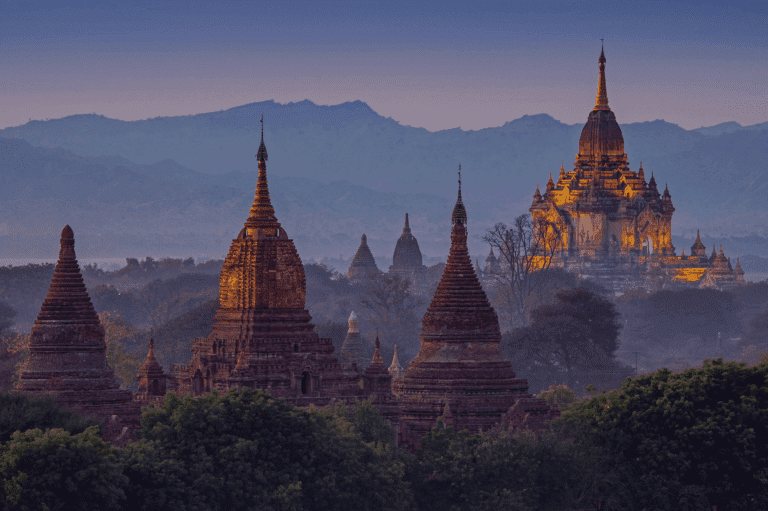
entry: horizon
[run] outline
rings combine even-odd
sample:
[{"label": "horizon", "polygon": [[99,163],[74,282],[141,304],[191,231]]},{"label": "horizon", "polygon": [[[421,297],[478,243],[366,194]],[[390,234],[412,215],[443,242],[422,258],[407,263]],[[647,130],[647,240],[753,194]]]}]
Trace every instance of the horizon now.
[{"label": "horizon", "polygon": [[[159,116],[136,119],[122,119],[92,112],[93,113],[75,113],[56,118],[36,119],[31,119],[19,125],[0,127],[0,131],[3,129],[23,126],[32,122],[47,122],[64,120],[71,117],[88,116],[96,116],[123,122],[139,122],[176,117],[191,117],[219,113],[259,104],[272,102],[277,105],[282,106],[310,102],[313,106],[328,107],[338,107],[350,104],[361,103],[372,110],[376,115],[391,119],[402,126],[420,129],[433,133],[458,129],[464,132],[480,131],[487,129],[500,128],[507,124],[529,117],[546,116],[562,124],[572,127],[585,124],[584,122],[568,123],[545,112],[530,114],[524,114],[519,117],[505,121],[501,125],[487,126],[475,129],[465,129],[461,127],[445,128],[433,130],[423,127],[404,124],[375,110],[372,106],[360,99],[348,101],[336,104],[318,104],[307,98],[297,101],[280,102],[272,99],[238,105],[225,109],[195,112],[170,116]],[[758,122],[751,124],[742,124],[734,120],[725,120],[715,124],[693,128],[686,128],[675,123],[662,118],[649,120],[619,123],[620,125],[659,122],[665,122],[676,126],[686,131],[693,131],[727,124],[732,125],[738,125],[741,129],[764,123]]]},{"label": "horizon", "polygon": [[768,121],[765,29],[768,13],[757,2],[692,0],[578,3],[567,0],[551,0],[522,5],[493,1],[475,3],[464,0],[441,2],[312,1],[258,2],[228,1],[213,6],[201,1],[132,2],[10,1],[0,25],[0,61],[5,72],[0,91],[5,115],[0,120],[0,128],[22,125],[30,120],[53,119],[92,112],[109,118],[130,121],[213,112],[271,99],[282,105],[307,99],[318,105],[336,105],[359,100],[402,125],[436,131],[459,128],[467,132],[501,125],[510,120],[542,112],[567,125],[584,123],[598,84],[597,58],[604,38],[609,104],[622,124],[662,119],[688,130],[734,121],[745,127]]}]

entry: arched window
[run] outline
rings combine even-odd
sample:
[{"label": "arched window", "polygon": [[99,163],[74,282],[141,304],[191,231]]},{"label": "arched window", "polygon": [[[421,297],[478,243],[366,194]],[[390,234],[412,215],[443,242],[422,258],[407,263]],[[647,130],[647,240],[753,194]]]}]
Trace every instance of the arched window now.
[{"label": "arched window", "polygon": [[293,348],[293,352],[296,353],[298,353],[299,349],[298,348],[298,344],[294,344]]},{"label": "arched window", "polygon": [[305,371],[302,373],[301,386],[301,390],[302,394],[308,394],[310,391],[310,377],[309,372]]}]

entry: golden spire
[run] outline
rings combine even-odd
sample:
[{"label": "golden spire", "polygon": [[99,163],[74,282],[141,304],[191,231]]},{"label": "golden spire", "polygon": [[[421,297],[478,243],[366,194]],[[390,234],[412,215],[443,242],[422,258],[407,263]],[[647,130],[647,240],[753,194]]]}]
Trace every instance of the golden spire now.
[{"label": "golden spire", "polygon": [[256,191],[254,201],[250,211],[249,217],[245,224],[248,231],[248,235],[254,236],[256,229],[262,229],[266,235],[277,236],[277,228],[279,227],[271,201],[268,188],[266,170],[266,163],[268,156],[263,137],[263,114],[261,120],[262,127],[261,138],[261,142],[256,156],[258,161],[258,174]]},{"label": "golden spire", "polygon": [[610,110],[608,103],[606,82],[605,73],[605,64],[606,60],[602,46],[601,47],[601,54],[599,58],[599,68],[600,70],[598,88],[595,105],[593,110]]}]

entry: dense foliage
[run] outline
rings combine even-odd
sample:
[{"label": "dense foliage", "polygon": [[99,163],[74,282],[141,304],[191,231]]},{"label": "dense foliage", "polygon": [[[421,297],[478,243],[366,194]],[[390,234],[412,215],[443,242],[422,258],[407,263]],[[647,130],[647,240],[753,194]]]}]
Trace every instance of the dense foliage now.
[{"label": "dense foliage", "polygon": [[0,397],[0,444],[8,442],[15,431],[24,431],[35,428],[46,429],[58,428],[73,434],[81,433],[91,426],[98,425],[97,421],[83,417],[70,411],[61,409],[52,397],[48,396],[32,397],[13,392],[1,392]]},{"label": "dense foliage", "polygon": [[601,467],[603,484],[596,496],[601,498],[607,510],[658,509],[709,509],[709,505],[716,505],[718,509],[768,509],[768,445],[764,440],[768,434],[768,364],[752,366],[719,360],[706,361],[702,367],[676,374],[664,369],[626,381],[620,389],[574,404],[560,422],[564,428],[575,425],[588,428],[580,437],[600,444],[613,455]]},{"label": "dense foliage", "polygon": [[272,398],[266,392],[244,390],[221,396],[210,394],[198,398],[169,396],[164,406],[146,411],[142,420],[142,440],[126,448],[127,473],[131,479],[129,504],[131,509],[183,509],[188,510],[251,509],[258,503],[258,509],[359,509],[364,510],[409,509],[410,494],[402,480],[402,467],[393,454],[394,447],[378,449],[366,444],[347,428],[343,428],[328,416],[311,410],[299,409]]},{"label": "dense foliage", "polygon": [[542,390],[554,382],[564,383],[571,388],[584,388],[588,383],[604,388],[615,388],[628,376],[633,374],[630,368],[622,365],[615,358],[615,353],[620,343],[618,335],[621,328],[620,317],[612,302],[590,290],[583,287],[556,292],[556,303],[545,303],[531,312],[531,325],[517,329],[502,337],[502,349],[511,360],[516,372],[527,376],[532,392]]},{"label": "dense foliage", "polygon": [[768,363],[753,366],[716,360],[678,374],[662,370],[626,381],[619,389],[575,402],[573,390],[555,385],[541,395],[566,410],[549,431],[539,435],[498,431],[475,434],[446,427],[440,422],[423,440],[415,456],[393,446],[394,432],[369,401],[320,409],[298,409],[261,391],[246,390],[184,398],[169,395],[165,405],[145,410],[140,440],[120,450],[101,442],[90,422],[56,409],[52,401],[7,394],[1,397],[0,490],[6,509],[103,509],[148,510],[286,509],[291,510],[338,509],[467,510],[585,510],[618,511],[719,509],[757,511],[768,507]]}]

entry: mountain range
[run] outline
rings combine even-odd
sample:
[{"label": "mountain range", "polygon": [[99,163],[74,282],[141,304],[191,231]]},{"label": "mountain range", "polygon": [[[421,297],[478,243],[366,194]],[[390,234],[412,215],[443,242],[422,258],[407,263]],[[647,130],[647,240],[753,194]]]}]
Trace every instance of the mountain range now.
[{"label": "mountain range", "polygon": [[[378,115],[362,101],[322,107],[307,101],[282,105],[268,101],[205,114],[127,122],[89,114],[29,123],[0,130],[0,257],[42,257],[53,252],[49,235],[57,234],[65,222],[75,228],[79,249],[95,257],[157,255],[222,257],[246,217],[255,184],[255,154],[260,135],[258,119],[264,113],[270,189],[278,216],[304,258],[353,254],[364,232],[375,255],[390,254],[402,229],[404,212],[410,213],[411,226],[425,255],[443,256],[447,253],[450,211],[456,196],[458,164],[462,164],[462,192],[470,214],[470,246],[473,253],[487,253],[480,236],[497,221],[509,222],[527,209],[536,185],[544,186],[550,172],[556,177],[562,161],[567,168],[577,149],[582,125],[566,125],[545,114],[526,116],[497,127],[473,131],[454,129],[435,132],[403,125]],[[731,253],[768,255],[768,175],[765,171],[768,152],[768,123],[744,127],[734,122],[692,130],[659,120],[621,125],[632,170],[642,161],[647,176],[652,171],[661,185],[668,183],[676,209],[672,227],[677,246],[688,248],[699,227],[706,242],[731,238]]]}]

